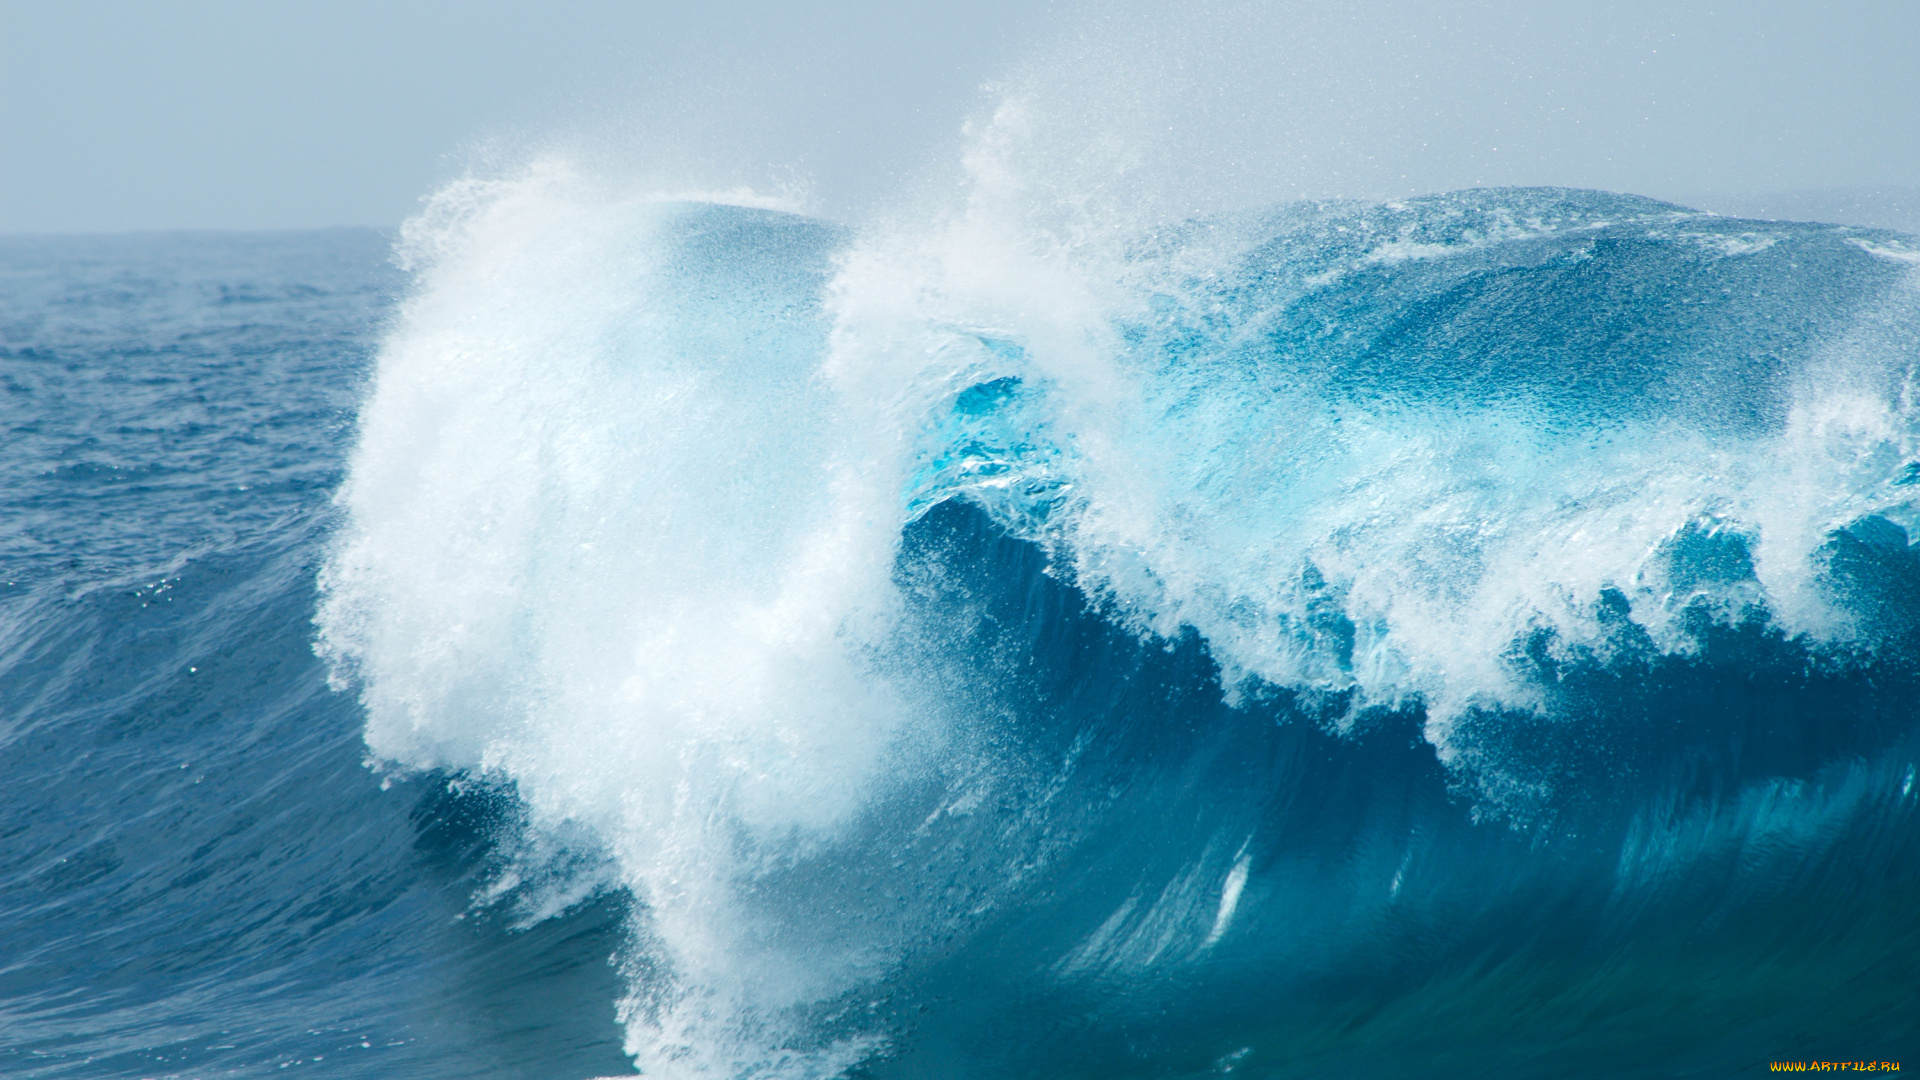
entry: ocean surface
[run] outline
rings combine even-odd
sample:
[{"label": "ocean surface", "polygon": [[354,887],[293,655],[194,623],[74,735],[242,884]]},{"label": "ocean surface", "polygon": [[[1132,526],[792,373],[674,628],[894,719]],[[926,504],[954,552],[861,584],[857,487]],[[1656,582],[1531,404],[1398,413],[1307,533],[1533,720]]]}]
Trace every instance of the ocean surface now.
[{"label": "ocean surface", "polygon": [[1496,188],[1389,203],[1303,203],[1168,222],[1034,219],[981,196],[951,214],[852,228],[749,202],[624,198],[538,179],[453,185],[398,235],[364,231],[0,239],[0,1076],[36,1077],[694,1078],[1728,1077],[1805,1060],[1920,1063],[1920,433],[1920,239],[1865,228],[1725,219],[1630,195]]}]

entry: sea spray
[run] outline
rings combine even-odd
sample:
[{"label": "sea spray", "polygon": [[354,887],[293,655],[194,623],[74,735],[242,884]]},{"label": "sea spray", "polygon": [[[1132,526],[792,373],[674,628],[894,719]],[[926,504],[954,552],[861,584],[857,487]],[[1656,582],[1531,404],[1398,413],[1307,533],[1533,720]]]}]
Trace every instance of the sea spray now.
[{"label": "sea spray", "polygon": [[860,958],[842,954],[816,925],[789,937],[757,917],[748,893],[761,863],[786,861],[833,837],[887,773],[913,713],[865,653],[889,621],[896,484],[865,470],[846,410],[816,371],[827,328],[817,306],[835,230],[791,216],[686,203],[607,202],[535,182],[505,186],[410,243],[434,252],[384,349],[341,504],[350,518],[325,580],[324,645],[363,688],[371,750],[403,767],[473,769],[511,779],[536,828],[583,827],[603,845],[644,907],[647,936],[663,945],[675,987],[634,1002],[662,1053],[725,1053],[726,1028],[839,990]]}]

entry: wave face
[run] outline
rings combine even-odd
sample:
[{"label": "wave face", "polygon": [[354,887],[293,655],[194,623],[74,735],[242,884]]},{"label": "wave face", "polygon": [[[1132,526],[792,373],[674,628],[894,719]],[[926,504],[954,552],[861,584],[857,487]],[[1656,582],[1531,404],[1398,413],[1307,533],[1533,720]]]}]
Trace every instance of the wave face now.
[{"label": "wave face", "polygon": [[1635,197],[1551,189],[1481,190],[1385,205],[1311,204],[1155,227],[1035,228],[984,197],[928,224],[850,231],[763,207],[601,199],[542,177],[444,192],[403,244],[417,279],[383,343],[338,501],[345,517],[321,575],[320,649],[365,705],[367,746],[401,776],[434,769],[502,786],[520,809],[487,886],[530,924],[601,894],[631,898],[620,1015],[637,1066],[660,1076],[1429,1075],[1492,1064],[1560,1075],[1690,1075],[1790,1058],[1894,1059],[1915,1044],[1920,556],[1913,550],[1920,247],[1895,233],[1718,218]]}]

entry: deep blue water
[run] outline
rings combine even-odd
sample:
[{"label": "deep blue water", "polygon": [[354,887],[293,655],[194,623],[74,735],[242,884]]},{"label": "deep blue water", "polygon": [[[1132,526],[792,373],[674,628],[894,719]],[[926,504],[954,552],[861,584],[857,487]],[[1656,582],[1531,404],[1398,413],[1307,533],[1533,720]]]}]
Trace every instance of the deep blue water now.
[{"label": "deep blue water", "polygon": [[496,809],[476,796],[452,797],[438,778],[384,789],[363,764],[362,717],[351,697],[330,692],[313,647],[314,575],[377,331],[401,281],[386,263],[390,237],[372,232],[13,239],[4,242],[5,501],[3,874],[0,895],[0,1069],[12,1076],[264,1076],[291,1062],[345,1076],[579,1076],[625,1068],[613,1015],[618,904],[603,904],[520,936],[464,914]]},{"label": "deep blue water", "polygon": [[1299,205],[1046,248],[971,221],[892,236],[751,208],[505,196],[405,240],[373,232],[0,239],[0,498],[0,1074],[40,1077],[408,1076],[1143,1077],[1740,1076],[1779,1060],[1920,1061],[1920,562],[1907,530],[1919,523],[1920,242],[1880,231],[1718,219],[1645,199],[1544,189],[1472,192],[1387,206]]}]

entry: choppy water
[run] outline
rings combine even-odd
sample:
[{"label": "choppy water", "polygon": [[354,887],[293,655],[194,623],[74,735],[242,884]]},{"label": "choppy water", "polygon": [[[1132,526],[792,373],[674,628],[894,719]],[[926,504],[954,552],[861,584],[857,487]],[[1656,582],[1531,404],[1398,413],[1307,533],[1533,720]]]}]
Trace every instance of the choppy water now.
[{"label": "choppy water", "polygon": [[462,919],[497,810],[481,795],[449,796],[442,777],[388,787],[363,766],[362,715],[351,697],[330,692],[313,647],[314,574],[379,324],[400,281],[387,265],[388,236],[347,233],[0,241],[5,418],[5,592],[0,623],[5,711],[0,730],[0,1072],[33,1076],[262,1076],[292,1061],[340,1075],[587,1075],[623,1067],[612,1005],[619,905],[605,903],[519,936],[486,917]]},{"label": "choppy water", "polygon": [[1144,1076],[1741,1076],[1775,1060],[1913,1060],[1920,1045],[1920,552],[1915,552],[1920,240],[1862,229],[1721,219],[1634,197],[1544,189],[1480,191],[1387,205],[1299,205],[1168,225],[1033,230],[984,199],[951,216],[852,230],[765,208],[610,198],[535,182],[450,188],[400,243],[371,232],[0,241],[6,529],[0,536],[0,1072],[30,1076],[257,1076],[297,1067],[345,1076]]}]

